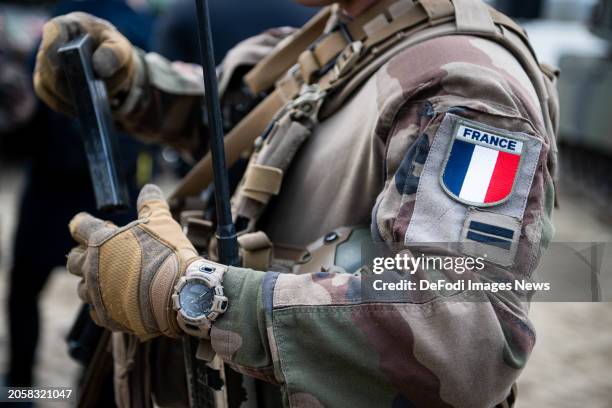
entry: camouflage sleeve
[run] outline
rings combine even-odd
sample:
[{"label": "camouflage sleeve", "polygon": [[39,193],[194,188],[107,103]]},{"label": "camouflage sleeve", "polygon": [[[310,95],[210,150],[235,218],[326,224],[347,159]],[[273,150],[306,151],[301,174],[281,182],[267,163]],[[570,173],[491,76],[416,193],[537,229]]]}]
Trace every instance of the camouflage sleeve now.
[{"label": "camouflage sleeve", "polygon": [[[432,289],[406,295],[395,301],[380,301],[366,294],[364,275],[331,272],[297,275],[230,268],[224,284],[231,303],[225,315],[215,323],[211,333],[212,346],[220,356],[238,370],[282,385],[286,406],[327,406],[492,407],[503,401],[525,364],[535,342],[535,333],[527,315],[528,304],[520,291],[480,292],[475,297],[468,291],[459,290],[450,294]],[[376,76],[380,115],[375,136],[384,140],[386,181],[373,210],[371,234],[375,240],[406,247],[425,242],[431,252],[456,257],[489,253],[485,269],[466,274],[476,282],[506,282],[530,277],[552,233],[550,218],[554,193],[547,161],[550,143],[543,128],[539,104],[527,76],[513,57],[494,43],[456,35],[414,47],[393,58]],[[477,154],[502,156],[519,167],[510,165],[492,196],[487,192],[470,196],[444,178],[456,159],[465,164]],[[452,280],[453,271],[419,271],[419,277],[431,280],[441,278]],[[490,138],[468,141],[460,138],[476,133]],[[460,147],[472,148],[471,156],[461,155]],[[448,242],[464,242],[450,251]],[[490,139],[509,148],[489,145]],[[455,169],[448,177],[462,174]]]},{"label": "camouflage sleeve", "polygon": [[[202,74],[202,68],[198,65],[177,61],[172,63],[157,53],[145,53],[136,49],[140,68],[130,90],[125,98],[114,111],[116,120],[121,128],[147,142],[162,143],[170,145],[186,153],[203,152],[201,133],[206,132],[201,123],[200,103],[204,92]],[[284,38],[294,31],[290,27],[270,30],[241,42],[229,52],[218,69],[219,89],[223,102],[234,105],[242,103],[247,104],[245,99],[253,99],[242,86],[240,78],[248,69],[256,64],[265,56]]]}]

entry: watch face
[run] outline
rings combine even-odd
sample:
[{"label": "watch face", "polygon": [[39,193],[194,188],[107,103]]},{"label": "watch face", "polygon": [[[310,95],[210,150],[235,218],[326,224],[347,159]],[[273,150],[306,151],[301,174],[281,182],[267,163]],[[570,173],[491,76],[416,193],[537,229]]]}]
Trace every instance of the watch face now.
[{"label": "watch face", "polygon": [[206,316],[211,310],[214,292],[214,289],[210,288],[203,282],[197,279],[194,279],[187,282],[181,290],[179,294],[179,302],[181,309],[186,316],[190,318],[198,318]]}]

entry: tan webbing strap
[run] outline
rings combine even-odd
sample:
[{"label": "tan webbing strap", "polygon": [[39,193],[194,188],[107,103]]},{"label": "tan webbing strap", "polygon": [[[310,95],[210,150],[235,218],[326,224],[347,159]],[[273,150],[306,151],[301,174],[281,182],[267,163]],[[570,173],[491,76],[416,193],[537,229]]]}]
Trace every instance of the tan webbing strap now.
[{"label": "tan webbing strap", "polygon": [[180,212],[180,223],[189,240],[198,251],[206,250],[211,240],[215,233],[214,224],[210,221],[202,218],[203,212],[202,210],[189,210]]},{"label": "tan webbing strap", "polygon": [[401,0],[389,6],[388,11],[389,14],[392,19],[396,19],[410,11],[414,7],[414,3],[409,0]]},{"label": "tan webbing strap", "polygon": [[426,13],[430,21],[434,21],[447,16],[454,11],[453,4],[448,0],[418,0],[418,2]]},{"label": "tan webbing strap", "polygon": [[[451,16],[455,13],[451,0],[425,0],[421,7],[409,0],[381,1],[366,13],[353,21],[347,22],[344,29],[349,33],[353,44],[364,40],[366,49],[371,47],[384,40],[388,39],[397,33],[411,28],[419,24]],[[350,45],[346,36],[341,29],[328,34],[312,47],[303,52],[298,61],[300,71],[306,83],[311,83],[313,74],[333,60]]]},{"label": "tan webbing strap", "polygon": [[247,268],[251,268],[257,270],[264,271],[268,270],[272,257],[272,251],[273,245],[265,233],[261,231],[245,234],[238,237],[238,241],[242,251],[242,265]]},{"label": "tan webbing strap", "polygon": [[500,12],[492,7],[489,7],[489,12],[496,23],[504,26],[514,31],[522,37],[523,37],[526,42],[527,39],[526,31],[522,27],[509,17]]},{"label": "tan webbing strap", "polygon": [[319,12],[291,37],[291,40],[280,44],[278,49],[265,58],[248,72],[244,77],[244,81],[254,94],[258,94],[271,88],[282,75],[293,66],[296,61],[303,50],[310,46],[323,32],[331,13],[331,7],[326,7]]},{"label": "tan webbing strap", "polygon": [[455,17],[458,31],[469,33],[469,32],[489,34],[493,34],[497,32],[497,30],[491,15],[489,11],[489,7],[481,0],[452,0],[455,8]]},{"label": "tan webbing strap", "polygon": [[321,66],[316,57],[315,53],[310,50],[306,50],[298,57],[298,63],[300,67],[300,73],[305,83],[310,83],[314,73],[318,71],[321,67]]},{"label": "tan webbing strap", "polygon": [[[431,21],[431,17],[425,8],[417,7],[413,7],[397,17],[389,24],[379,31],[370,34],[365,43],[365,48],[370,48],[387,39],[393,36],[393,34],[409,29],[418,25],[419,24]],[[442,18],[442,7],[438,7],[436,10],[436,19]],[[449,9],[445,9],[446,16],[449,16],[453,14],[452,4]]]},{"label": "tan webbing strap", "polygon": [[298,94],[304,81],[300,73],[295,70],[290,70],[280,79],[276,83],[276,91],[280,92],[283,99],[287,102],[293,99],[294,96]]},{"label": "tan webbing strap", "polygon": [[[464,33],[480,35],[508,45],[530,74],[539,96],[546,100],[547,92],[542,86],[541,70],[529,61],[536,58],[523,29],[507,17],[484,4],[481,0],[416,0],[413,4],[410,0],[386,1],[377,2],[367,13],[343,25],[354,41],[349,45],[341,29],[318,38],[312,38],[318,30],[325,26],[324,16],[330,17],[333,9],[329,8],[319,14],[300,31],[293,41],[285,44],[267,59],[272,66],[266,66],[265,59],[248,74],[252,86],[259,86],[265,89],[281,76],[279,64],[285,69],[284,75],[276,84],[276,90],[250,113],[226,137],[226,159],[228,167],[233,165],[243,152],[251,151],[254,141],[272,120],[275,114],[290,100],[297,95],[306,76],[309,82],[317,70],[333,61],[336,55],[340,55],[334,68],[317,80],[321,90],[342,89],[327,104],[322,116],[326,117],[341,105],[338,101],[348,97],[357,84],[366,79],[362,72],[370,73],[383,63],[388,54],[427,39],[428,35],[420,35],[420,31],[433,30],[431,37]],[[179,198],[196,195],[212,181],[211,158],[207,154],[183,180],[171,198]],[[315,43],[311,46],[307,43],[306,38]],[[531,54],[532,58],[527,58],[524,51]],[[543,103],[544,116],[548,114]],[[411,41],[406,41],[405,36],[410,36]],[[455,18],[457,14],[457,22],[450,24]]]},{"label": "tan webbing strap", "polygon": [[267,204],[271,197],[279,193],[283,177],[283,171],[278,168],[252,163],[251,162],[244,177],[244,183],[242,186],[242,194],[252,199],[262,203]]},{"label": "tan webbing strap", "polygon": [[[285,105],[286,101],[280,91],[276,90],[249,113],[225,138],[226,154],[226,161],[228,168],[235,164],[243,152],[251,150],[255,139],[264,131],[273,118],[276,113]],[[207,153],[204,158],[200,160],[182,180],[170,198],[171,200],[178,199],[190,196],[197,196],[201,194],[203,188],[212,182],[212,159],[210,153]]]},{"label": "tan webbing strap", "polygon": [[384,14],[380,14],[368,22],[363,26],[363,30],[367,37],[371,37],[375,33],[382,31],[385,28],[389,26],[389,21]]},{"label": "tan webbing strap", "polygon": [[315,47],[314,46],[313,52],[321,65],[323,65],[332,60],[348,43],[347,39],[344,36],[340,31],[334,31],[327,36]]},{"label": "tan webbing strap", "polygon": [[340,31],[334,31],[322,38],[319,43],[303,52],[300,56],[298,60],[299,71],[305,83],[310,84],[313,82],[314,74],[335,58],[349,43]]}]

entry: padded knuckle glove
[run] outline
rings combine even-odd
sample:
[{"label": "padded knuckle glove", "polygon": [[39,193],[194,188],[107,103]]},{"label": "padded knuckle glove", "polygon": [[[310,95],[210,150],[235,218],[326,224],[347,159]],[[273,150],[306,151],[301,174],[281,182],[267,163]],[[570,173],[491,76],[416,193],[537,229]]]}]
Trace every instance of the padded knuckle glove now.
[{"label": "padded knuckle glove", "polygon": [[71,115],[75,113],[68,86],[68,81],[63,71],[58,54],[58,49],[81,35],[88,34],[92,37],[94,48],[92,65],[96,75],[105,81],[109,97],[116,97],[119,93],[128,91],[134,77],[137,66],[137,58],[130,42],[112,25],[108,22],[83,12],[75,12],[69,14],[53,18],[44,25],[41,43],[37,55],[34,76],[34,87],[37,94],[47,105],[56,111]]},{"label": "padded knuckle glove", "polygon": [[141,191],[138,200],[139,219],[121,228],[85,213],[78,214],[71,221],[69,227],[72,236],[79,244],[68,256],[67,267],[70,272],[83,278],[79,285],[78,294],[84,301],[93,305],[92,318],[100,325],[114,331],[122,331],[136,335],[144,340],[163,334],[174,337],[181,334],[171,303],[171,295],[177,280],[183,275],[187,265],[198,258],[197,252],[183,233],[180,226],[172,218],[163,195],[157,186],[147,185]]}]

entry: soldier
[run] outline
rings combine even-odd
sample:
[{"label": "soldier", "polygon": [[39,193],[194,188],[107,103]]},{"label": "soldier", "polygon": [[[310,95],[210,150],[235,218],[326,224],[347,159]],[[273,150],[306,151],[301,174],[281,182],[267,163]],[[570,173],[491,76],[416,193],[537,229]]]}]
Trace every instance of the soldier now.
[{"label": "soldier", "polygon": [[[172,215],[159,189],[151,184],[142,190],[137,203],[139,219],[121,228],[81,212],[70,222],[70,231],[79,245],[69,253],[68,271],[83,277],[77,293],[95,308],[93,318],[102,326],[146,339],[187,334],[206,340],[214,352],[238,372],[281,386],[284,406],[354,406],[475,407],[512,406],[515,397],[511,390],[535,343],[535,333],[527,315],[526,299],[520,292],[486,293],[475,299],[466,290],[449,295],[432,289],[385,303],[365,295],[359,261],[348,248],[359,236],[390,245],[408,246],[427,242],[423,251],[457,257],[487,253],[486,267],[470,276],[481,283],[529,278],[552,235],[551,215],[554,199],[556,101],[550,69],[540,69],[521,28],[478,0],[346,0],[325,8],[299,31],[270,31],[236,46],[221,65],[220,90],[224,107],[255,106],[226,138],[228,163],[252,151],[247,171],[232,200],[245,268],[215,264],[214,238],[206,258],[201,257]],[[84,14],[69,14],[46,24],[34,81],[37,94],[57,111],[71,112],[66,85],[55,56],[56,49],[78,33],[90,33],[98,45],[92,59],[97,74],[106,80],[117,125],[142,138],[179,147],[186,153],[202,151],[198,111],[202,89],[200,67],[167,61],[134,48],[110,24]],[[171,201],[182,204],[211,182],[205,156],[181,184]],[[301,0],[306,5],[326,5],[332,1]],[[456,250],[440,243],[459,242]],[[437,271],[452,279],[453,271]]]}]

